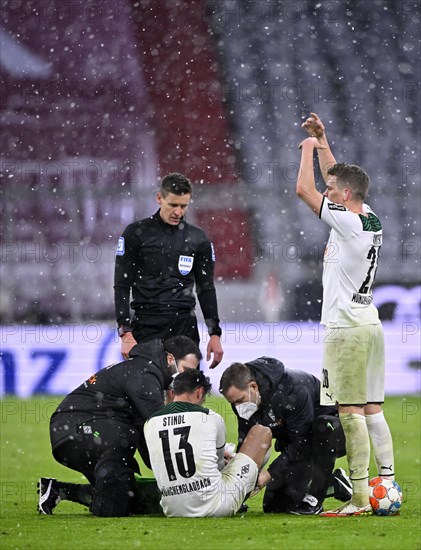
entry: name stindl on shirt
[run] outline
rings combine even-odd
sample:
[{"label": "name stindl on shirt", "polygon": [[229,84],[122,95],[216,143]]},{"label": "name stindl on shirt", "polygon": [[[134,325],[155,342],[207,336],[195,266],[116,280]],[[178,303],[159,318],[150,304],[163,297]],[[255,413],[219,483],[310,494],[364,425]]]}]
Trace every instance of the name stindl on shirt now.
[{"label": "name stindl on shirt", "polygon": [[369,305],[372,303],[373,297],[372,295],[365,295],[357,293],[354,293],[352,297],[352,302],[359,303],[357,304]]},{"label": "name stindl on shirt", "polygon": [[164,417],[163,420],[163,426],[171,426],[183,424],[185,423],[184,415],[171,415],[173,416]]},{"label": "name stindl on shirt", "polygon": [[212,484],[210,478],[203,478],[203,479],[169,487],[162,487],[161,492],[162,496],[166,497],[167,496],[171,496],[196,491],[207,488]]}]

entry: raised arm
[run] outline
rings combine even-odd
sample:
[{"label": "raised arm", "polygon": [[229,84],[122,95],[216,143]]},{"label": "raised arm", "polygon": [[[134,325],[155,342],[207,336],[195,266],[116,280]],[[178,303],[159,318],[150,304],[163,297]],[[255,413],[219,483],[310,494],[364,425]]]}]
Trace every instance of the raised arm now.
[{"label": "raised arm", "polygon": [[299,147],[301,150],[301,159],[296,187],[297,196],[304,202],[319,216],[323,198],[323,195],[316,188],[314,173],[313,157],[314,149],[320,149],[326,147],[319,143],[316,137],[309,137],[302,142]]},{"label": "raised arm", "polygon": [[324,126],[316,113],[310,113],[310,116],[302,125],[310,137],[314,137],[317,138],[318,142],[326,148],[318,148],[318,156],[320,169],[324,180],[326,182],[328,177],[327,170],[337,162],[330,148],[326,135]]}]

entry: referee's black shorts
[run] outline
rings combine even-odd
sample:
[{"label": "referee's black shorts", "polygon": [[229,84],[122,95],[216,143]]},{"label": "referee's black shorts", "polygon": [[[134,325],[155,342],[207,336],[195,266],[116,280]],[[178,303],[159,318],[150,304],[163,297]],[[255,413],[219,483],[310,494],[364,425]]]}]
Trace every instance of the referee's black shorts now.
[{"label": "referee's black shorts", "polygon": [[145,342],[154,339],[159,339],[164,340],[174,336],[182,335],[190,338],[199,345],[200,341],[196,315],[194,311],[186,310],[182,310],[176,314],[160,315],[152,315],[145,313],[140,317],[135,317],[132,322],[133,335],[137,342]]}]

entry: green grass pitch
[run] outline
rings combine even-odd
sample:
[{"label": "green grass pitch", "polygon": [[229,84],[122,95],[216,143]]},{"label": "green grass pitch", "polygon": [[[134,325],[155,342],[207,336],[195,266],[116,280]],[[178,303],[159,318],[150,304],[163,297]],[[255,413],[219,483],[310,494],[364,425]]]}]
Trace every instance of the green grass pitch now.
[{"label": "green grass pitch", "polygon": [[[414,396],[402,397],[389,397],[386,401],[385,410],[394,438],[397,478],[404,491],[404,502],[400,517],[331,518],[291,516],[287,514],[266,515],[261,512],[261,495],[249,501],[250,508],[248,513],[231,518],[179,519],[167,519],[163,517],[95,518],[82,506],[68,502],[61,502],[53,516],[41,516],[36,511],[36,482],[40,476],[53,477],[68,481],[83,482],[82,476],[65,468],[54,461],[50,450],[48,426],[49,418],[59,400],[55,397],[20,400],[7,397],[1,403],[1,534],[0,545],[1,549],[109,549],[122,548],[203,550],[218,549],[236,550],[259,549],[359,550],[390,549],[408,550],[420,548],[420,400]],[[223,415],[226,421],[229,441],[236,441],[235,418],[228,405],[219,397],[211,397],[206,404]],[[334,506],[337,502],[328,498],[324,507]],[[377,473],[372,463],[370,473],[373,477]],[[143,466],[143,474],[148,476],[152,473]],[[346,466],[345,459],[341,459],[337,465]]]}]

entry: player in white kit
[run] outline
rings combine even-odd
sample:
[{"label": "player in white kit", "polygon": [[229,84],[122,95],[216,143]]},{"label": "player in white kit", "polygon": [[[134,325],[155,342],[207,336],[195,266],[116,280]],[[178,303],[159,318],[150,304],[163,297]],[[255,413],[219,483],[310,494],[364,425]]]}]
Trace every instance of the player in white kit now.
[{"label": "player in white kit", "polygon": [[161,505],[166,517],[215,517],[232,516],[238,511],[247,495],[255,489],[259,469],[271,444],[271,430],[263,426],[256,426],[252,428],[238,453],[225,465],[224,455],[225,439],[225,423],[220,415],[202,406],[206,396],[210,392],[211,386],[209,379],[200,371],[188,369],[174,379],[174,401],[167,405],[148,420],[144,428],[144,432],[153,471],[162,496]]},{"label": "player in white kit", "polygon": [[[299,145],[302,151],[300,168],[297,183],[297,194],[331,229],[325,252],[323,272],[323,299],[321,323],[326,326],[321,391],[321,405],[338,404],[340,419],[345,433],[347,456],[353,488],[352,499],[340,508],[320,514],[335,517],[371,514],[368,482],[371,437],[378,472],[381,477],[394,479],[393,445],[389,428],[382,411],[384,399],[384,337],[377,310],[372,302],[372,288],[377,268],[380,249],[382,242],[382,227],[379,219],[364,201],[369,187],[369,179],[364,170],[355,165],[337,164],[327,141],[323,124],[314,112],[303,125],[310,136]],[[315,148],[318,153],[320,167],[326,186],[323,195],[316,189],[313,165],[313,156]]]}]

